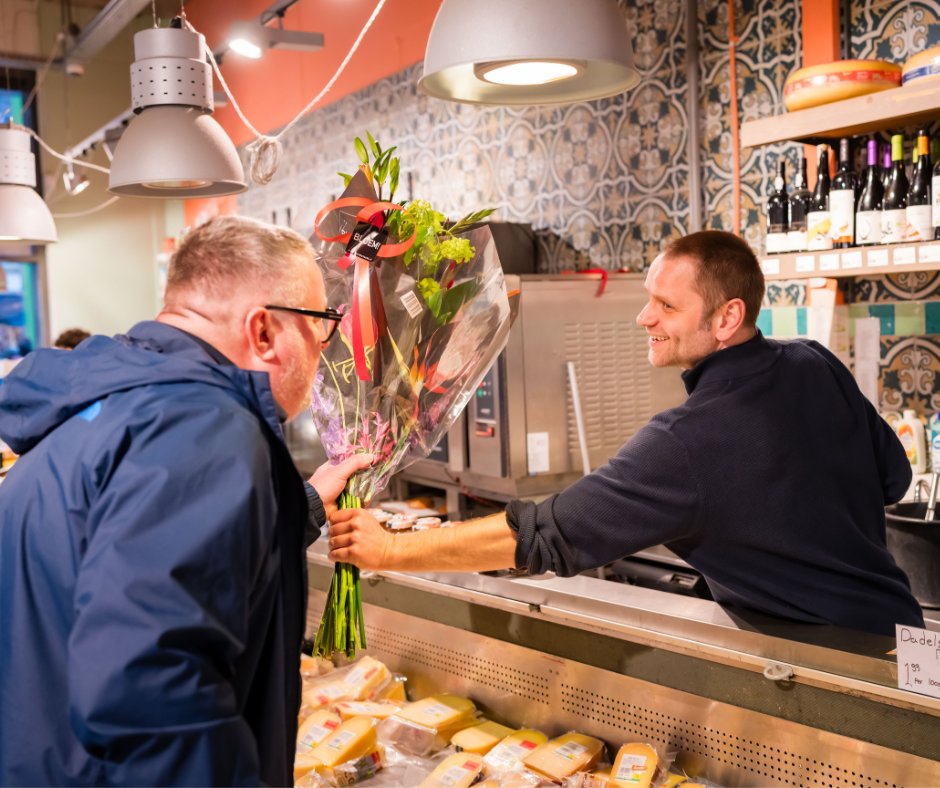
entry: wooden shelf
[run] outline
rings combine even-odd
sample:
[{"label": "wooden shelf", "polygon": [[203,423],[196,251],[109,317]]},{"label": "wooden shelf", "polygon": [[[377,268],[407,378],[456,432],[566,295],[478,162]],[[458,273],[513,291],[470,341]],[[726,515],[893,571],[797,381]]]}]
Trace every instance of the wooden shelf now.
[{"label": "wooden shelf", "polygon": [[856,247],[852,249],[788,253],[760,256],[760,263],[766,280],[793,279],[816,277],[847,277],[851,276],[897,274],[912,271],[940,270],[940,241],[933,242]]},{"label": "wooden shelf", "polygon": [[752,147],[786,141],[816,142],[911,126],[940,118],[940,78],[924,78],[900,87],[780,115],[742,123],[740,138],[742,147]]}]

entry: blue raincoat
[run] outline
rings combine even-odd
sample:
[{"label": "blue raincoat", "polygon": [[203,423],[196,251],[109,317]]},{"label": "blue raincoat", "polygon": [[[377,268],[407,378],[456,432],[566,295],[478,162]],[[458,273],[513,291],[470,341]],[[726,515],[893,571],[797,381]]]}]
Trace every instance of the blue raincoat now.
[{"label": "blue raincoat", "polygon": [[145,321],[117,338],[92,337],[74,351],[40,350],[27,357],[0,385],[0,436],[21,456],[0,489],[0,785],[126,784],[131,785],[291,785],[299,693],[299,662],[306,598],[304,553],[309,497],[286,449],[267,375],[216,363],[192,336],[163,324]]}]

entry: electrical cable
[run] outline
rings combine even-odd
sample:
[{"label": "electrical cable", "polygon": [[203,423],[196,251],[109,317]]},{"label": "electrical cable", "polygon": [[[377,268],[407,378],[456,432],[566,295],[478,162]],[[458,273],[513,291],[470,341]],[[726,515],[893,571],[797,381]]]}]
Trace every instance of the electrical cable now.
[{"label": "electrical cable", "polygon": [[55,43],[47,60],[40,71],[32,88],[25,101],[21,112],[24,117],[27,111],[36,97],[39,89],[43,83],[55,57],[62,43],[65,39],[65,33],[61,31],[56,35]]},{"label": "electrical cable", "polygon": [[93,208],[81,211],[62,213],[56,213],[52,214],[54,219],[77,218],[92,214],[104,209],[120,199],[120,196],[115,195],[104,202]]},{"label": "electrical cable", "polygon": [[71,163],[76,166],[82,167],[98,171],[107,174],[111,173],[109,169],[95,164],[77,159],[70,158],[52,149],[34,130],[14,123],[14,127],[26,132],[37,141],[39,145],[51,155],[67,163]]},{"label": "electrical cable", "polygon": [[[266,185],[271,181],[278,168],[282,154],[282,145],[279,140],[327,94],[341,75],[385,4],[388,0],[379,0],[370,16],[356,38],[350,49],[337,69],[321,91],[285,126],[275,135],[262,134],[251,123],[244,114],[226,82],[211,50],[207,50],[209,59],[224,91],[240,119],[256,139],[248,144],[250,174],[253,181],[261,185]],[[184,18],[184,26],[193,32],[199,32]]]}]

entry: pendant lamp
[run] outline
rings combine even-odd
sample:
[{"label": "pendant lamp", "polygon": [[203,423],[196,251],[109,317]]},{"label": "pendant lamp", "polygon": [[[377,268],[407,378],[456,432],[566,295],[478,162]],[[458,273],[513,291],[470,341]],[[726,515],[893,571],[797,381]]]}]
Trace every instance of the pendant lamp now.
[{"label": "pendant lamp", "polygon": [[40,245],[57,241],[56,227],[48,207],[36,190],[36,167],[29,132],[11,127],[0,128],[0,243],[28,243]]},{"label": "pendant lamp", "polygon": [[206,59],[205,39],[201,34],[178,28],[153,28],[137,32],[134,37],[135,61],[131,67],[132,107],[136,115],[122,135],[113,155],[109,179],[109,191],[117,195],[168,198],[216,196],[242,192],[247,188],[243,169],[235,147],[220,125],[211,117],[213,98],[210,66]]},{"label": "pendant lamp", "polygon": [[424,73],[417,86],[432,97],[468,103],[503,105],[528,105],[566,103],[596,99],[621,93],[635,86],[641,78],[634,66],[632,48],[623,13],[613,0],[444,0],[436,17],[427,44]]}]

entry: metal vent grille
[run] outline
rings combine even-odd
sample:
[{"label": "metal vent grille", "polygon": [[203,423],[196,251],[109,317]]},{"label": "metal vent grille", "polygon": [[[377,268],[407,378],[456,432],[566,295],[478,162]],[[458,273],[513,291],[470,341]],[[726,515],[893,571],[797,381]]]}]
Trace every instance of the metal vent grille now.
[{"label": "metal vent grille", "polygon": [[[635,323],[623,321],[567,323],[564,328],[564,350],[566,359],[574,362],[577,377],[589,455],[593,467],[606,460],[660,408],[653,405],[652,369],[647,361],[646,334]],[[571,467],[580,469],[579,443],[569,383],[566,396],[568,444],[571,448]]]},{"label": "metal vent grille", "polygon": [[369,626],[367,630],[367,641],[372,651],[395,656],[412,664],[422,665],[435,671],[442,671],[449,675],[460,677],[470,686],[484,686],[497,692],[516,695],[538,703],[549,703],[549,685],[546,677],[477,655],[438,645],[433,642],[379,627]]}]

